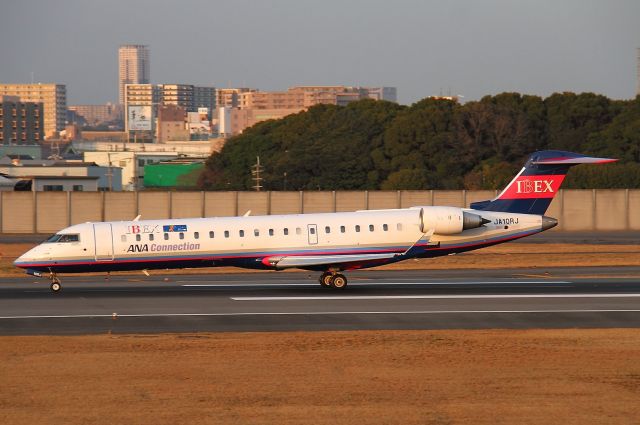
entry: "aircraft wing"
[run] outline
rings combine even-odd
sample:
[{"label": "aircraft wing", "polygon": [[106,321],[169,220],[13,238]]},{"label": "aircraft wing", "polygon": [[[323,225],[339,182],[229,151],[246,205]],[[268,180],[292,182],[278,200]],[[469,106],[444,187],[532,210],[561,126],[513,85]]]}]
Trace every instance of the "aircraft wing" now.
[{"label": "aircraft wing", "polygon": [[427,243],[433,235],[432,229],[425,233],[412,245],[407,248],[404,252],[400,252],[373,254],[358,254],[336,255],[308,255],[279,256],[267,257],[262,260],[263,264],[280,269],[289,268],[302,268],[322,266],[341,265],[345,266],[391,259],[409,254],[420,242]]},{"label": "aircraft wing", "polygon": [[390,259],[403,254],[399,253],[384,253],[382,254],[364,254],[342,255],[338,255],[306,256],[302,255],[294,256],[284,256],[270,257],[263,259],[263,263],[280,269],[287,268],[301,268],[328,265],[340,265]]}]

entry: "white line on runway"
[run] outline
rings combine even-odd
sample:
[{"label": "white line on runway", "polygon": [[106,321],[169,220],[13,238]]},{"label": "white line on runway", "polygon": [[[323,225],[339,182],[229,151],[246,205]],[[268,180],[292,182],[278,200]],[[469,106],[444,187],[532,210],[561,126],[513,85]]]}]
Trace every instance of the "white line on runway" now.
[{"label": "white line on runway", "polygon": [[[549,281],[546,280],[542,281],[482,281],[460,282],[354,282],[349,284],[349,286],[373,286],[396,285],[502,285],[525,284],[568,284],[573,283],[568,281]],[[257,287],[273,286],[300,287],[318,287],[319,283],[263,283],[257,284],[249,283],[223,284],[210,283],[206,284],[180,284],[183,287]]]},{"label": "white line on runway", "polygon": [[[224,313],[161,313],[139,314],[118,314],[114,320],[118,318],[138,318],[161,317],[206,317],[229,316],[284,316],[291,315],[295,316],[338,315],[380,315],[401,314],[408,315],[431,314],[487,314],[552,313],[558,314],[571,313],[622,313],[626,312],[635,313],[640,313],[640,309],[581,309],[579,310],[450,310],[400,311],[336,311],[314,312],[246,312]],[[112,314],[87,314],[83,315],[43,315],[39,316],[35,315],[19,316],[0,316],[0,320],[17,319],[64,319],[87,318],[114,318]]]},{"label": "white line on runway", "polygon": [[400,295],[378,296],[355,295],[353,296],[291,296],[269,297],[230,297],[235,301],[287,301],[330,300],[384,300],[407,299],[515,299],[538,298],[635,298],[640,297],[640,293],[603,293],[601,294],[596,293],[592,294],[493,294],[471,295]]}]

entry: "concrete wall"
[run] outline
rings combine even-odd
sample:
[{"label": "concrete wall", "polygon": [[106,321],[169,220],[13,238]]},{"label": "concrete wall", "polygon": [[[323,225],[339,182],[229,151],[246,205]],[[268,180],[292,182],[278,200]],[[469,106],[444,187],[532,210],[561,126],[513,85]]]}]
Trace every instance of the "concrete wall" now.
[{"label": "concrete wall", "polygon": [[[0,192],[0,233],[51,233],[70,225],[90,221],[104,221],[131,220],[140,214],[145,219],[203,217],[243,215],[250,210],[252,215],[348,211],[371,209],[404,208],[414,206],[445,205],[467,207],[473,202],[492,198],[496,195],[496,191],[355,191],[333,192],[328,191],[288,192],[167,192],[143,191],[134,192]],[[623,190],[561,190],[551,204],[546,215],[560,219],[557,230],[572,231],[609,231],[640,230],[640,190]]]}]

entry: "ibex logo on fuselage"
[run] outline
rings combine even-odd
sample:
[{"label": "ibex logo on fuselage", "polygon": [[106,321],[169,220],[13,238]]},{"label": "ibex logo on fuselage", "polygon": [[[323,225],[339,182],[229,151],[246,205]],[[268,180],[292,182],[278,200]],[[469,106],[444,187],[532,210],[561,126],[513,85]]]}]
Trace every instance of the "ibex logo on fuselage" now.
[{"label": "ibex logo on fuselage", "polygon": [[554,180],[523,180],[519,181],[516,181],[517,188],[516,193],[553,193],[554,191],[552,185]]}]

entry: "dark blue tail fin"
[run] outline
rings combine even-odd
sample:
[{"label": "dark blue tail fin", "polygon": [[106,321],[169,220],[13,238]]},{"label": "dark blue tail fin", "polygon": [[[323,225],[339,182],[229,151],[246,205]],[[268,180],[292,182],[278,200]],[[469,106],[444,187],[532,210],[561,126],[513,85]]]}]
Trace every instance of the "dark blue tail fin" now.
[{"label": "dark blue tail fin", "polygon": [[492,200],[472,203],[471,208],[478,210],[543,215],[546,211],[560,187],[569,168],[579,164],[596,164],[618,161],[614,159],[589,157],[575,153],[560,151],[539,151],[531,155],[522,169],[500,194]]}]

